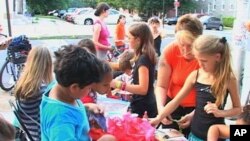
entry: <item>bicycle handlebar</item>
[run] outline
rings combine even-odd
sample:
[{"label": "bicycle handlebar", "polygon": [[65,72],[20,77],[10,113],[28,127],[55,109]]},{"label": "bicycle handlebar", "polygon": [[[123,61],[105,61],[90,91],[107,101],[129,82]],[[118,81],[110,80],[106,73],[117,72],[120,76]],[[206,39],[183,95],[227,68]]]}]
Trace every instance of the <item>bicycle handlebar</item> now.
[{"label": "bicycle handlebar", "polygon": [[0,35],[6,37],[7,39],[7,35],[0,33]]}]

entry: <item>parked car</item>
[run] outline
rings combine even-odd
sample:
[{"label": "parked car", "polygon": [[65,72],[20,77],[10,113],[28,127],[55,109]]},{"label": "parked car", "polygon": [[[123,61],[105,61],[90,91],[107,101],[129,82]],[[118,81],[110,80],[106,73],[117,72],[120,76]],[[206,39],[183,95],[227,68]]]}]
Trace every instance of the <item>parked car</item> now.
[{"label": "parked car", "polygon": [[61,18],[66,14],[64,13],[68,12],[65,10],[59,10],[58,15],[53,15],[58,17]]},{"label": "parked car", "polygon": [[[92,25],[94,22],[96,18],[96,16],[94,14],[95,10],[92,10],[90,11],[80,15],[78,15],[74,17],[74,21],[72,21],[76,24]],[[109,9],[109,14],[107,18],[105,20],[106,23],[109,24],[116,24],[118,19],[120,15],[125,15],[126,19],[126,22],[129,23],[133,21],[132,17],[131,17],[127,14],[123,14],[118,11],[114,9]]]},{"label": "parked car", "polygon": [[64,19],[65,20],[67,15],[74,12],[77,8],[69,8],[66,10],[62,10],[62,12],[63,13],[59,14],[61,19]]},{"label": "parked car", "polygon": [[204,16],[208,15],[204,13],[192,13],[191,15],[194,17],[199,18],[203,16]]},{"label": "parked car", "polygon": [[74,20],[77,15],[81,15],[87,13],[89,11],[93,10],[93,8],[79,8],[74,11],[74,12],[66,14],[65,16],[65,20],[69,22],[74,22]]},{"label": "parked car", "polygon": [[222,31],[224,27],[223,24],[222,20],[219,18],[212,16],[203,16],[200,18],[199,19],[203,25],[203,29],[216,29]]},{"label": "parked car", "polygon": [[48,15],[52,16],[53,15],[56,13],[59,13],[59,10],[51,10],[53,11],[48,11]]},{"label": "parked car", "polygon": [[175,25],[177,23],[178,17],[172,17],[170,18],[164,18],[164,23],[170,25]]}]

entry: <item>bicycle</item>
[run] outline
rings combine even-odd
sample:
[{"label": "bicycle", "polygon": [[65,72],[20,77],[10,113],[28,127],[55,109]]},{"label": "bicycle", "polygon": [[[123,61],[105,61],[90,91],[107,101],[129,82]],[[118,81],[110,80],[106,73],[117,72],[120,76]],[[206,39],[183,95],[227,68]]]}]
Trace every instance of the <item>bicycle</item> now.
[{"label": "bicycle", "polygon": [[112,51],[108,51],[107,54],[107,61],[112,62],[114,62],[118,60],[119,55],[120,55],[128,48],[123,47],[125,48],[119,48],[119,50],[116,46],[112,46]]},{"label": "bicycle", "polygon": [[[13,38],[11,42],[7,48],[7,56],[5,62],[2,67],[0,71],[0,87],[5,91],[9,91],[15,86],[16,82],[20,76],[21,73],[25,63],[28,54],[31,49],[31,43],[30,45],[28,38],[24,35],[23,35]],[[5,35],[0,34],[3,36]]]}]

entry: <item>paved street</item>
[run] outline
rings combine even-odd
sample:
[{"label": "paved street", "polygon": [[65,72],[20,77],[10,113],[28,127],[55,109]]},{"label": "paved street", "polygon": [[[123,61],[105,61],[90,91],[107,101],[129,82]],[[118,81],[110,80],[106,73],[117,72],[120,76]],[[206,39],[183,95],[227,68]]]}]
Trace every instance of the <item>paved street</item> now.
[{"label": "paved street", "polygon": [[[39,19],[36,23],[32,23],[32,20],[33,19],[17,15],[11,22],[12,24],[12,32],[13,36],[24,34],[31,38],[49,37],[62,36],[81,36],[85,38],[91,38],[92,34],[92,26],[75,25],[61,20],[47,19]],[[41,46],[45,46],[49,48],[51,52],[52,52],[59,48],[60,46],[68,44],[75,44],[81,39],[49,39],[43,40],[37,39],[39,40],[30,40],[33,47]],[[9,99],[13,99],[13,96],[1,90],[0,91],[0,114],[3,114],[7,119],[11,121],[13,117],[13,115],[9,106],[8,101]],[[164,25],[164,29],[167,34],[167,37],[163,39],[162,44],[162,49],[170,42],[174,39],[174,26]],[[206,30],[203,34],[211,34],[219,36],[223,36],[227,37],[230,42],[231,36],[231,30],[221,31],[210,30]],[[4,51],[0,51],[0,67],[2,66],[5,60],[6,54],[6,50],[2,50]],[[111,36],[110,40],[112,44],[113,42],[114,25],[107,25],[111,33]],[[6,30],[7,28],[7,23],[5,20],[3,26]],[[4,31],[4,33],[7,33],[7,30]]]}]

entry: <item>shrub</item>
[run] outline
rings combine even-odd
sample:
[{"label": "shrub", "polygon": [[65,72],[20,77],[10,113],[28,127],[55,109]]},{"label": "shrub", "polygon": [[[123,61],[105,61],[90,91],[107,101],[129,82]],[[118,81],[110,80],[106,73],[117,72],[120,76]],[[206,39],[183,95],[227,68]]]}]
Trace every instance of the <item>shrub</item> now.
[{"label": "shrub", "polygon": [[235,17],[222,17],[223,25],[226,27],[233,27],[233,22],[234,24]]}]

